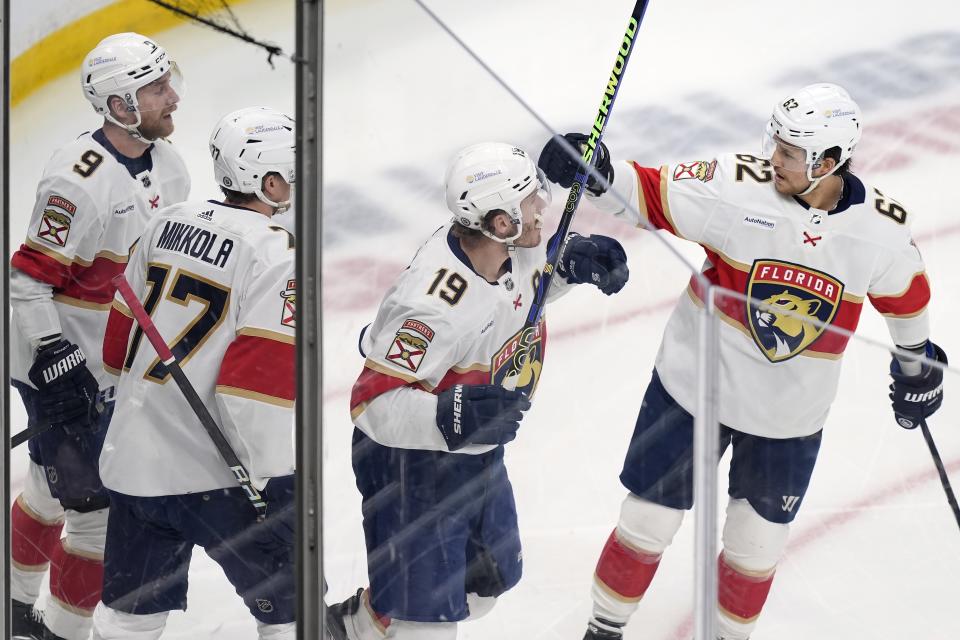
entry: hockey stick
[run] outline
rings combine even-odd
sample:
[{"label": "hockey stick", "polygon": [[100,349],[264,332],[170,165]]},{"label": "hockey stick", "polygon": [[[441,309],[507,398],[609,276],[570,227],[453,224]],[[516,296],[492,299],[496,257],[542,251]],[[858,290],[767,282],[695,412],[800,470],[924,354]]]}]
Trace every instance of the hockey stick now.
[{"label": "hockey stick", "polygon": [[29,428],[23,430],[11,437],[10,448],[12,449],[22,444],[35,436],[45,432],[53,426],[48,422],[44,422]]},{"label": "hockey stick", "polygon": [[244,491],[256,511],[258,520],[262,520],[266,514],[266,504],[257,490],[252,484],[248,472],[205,406],[169,348],[128,283],[124,275],[120,274],[111,280],[127,304],[143,332],[154,347],[158,355],[216,447],[219,453],[235,477],[238,484]]},{"label": "hockey stick", "polygon": [[570,228],[588,178],[588,173],[585,167],[589,167],[596,148],[600,143],[621,85],[621,81],[634,48],[636,34],[639,28],[648,4],[648,0],[638,0],[635,5],[620,46],[596,116],[594,120],[586,148],[582,151],[582,162],[571,188],[556,232],[549,242],[547,249],[548,260],[543,270],[536,293],[521,333],[521,342],[531,341],[534,333],[533,329],[539,322],[555,272],[557,264],[566,245]]},{"label": "hockey stick", "polygon": [[925,440],[929,449],[940,478],[941,483],[954,516],[960,527],[960,506],[955,495],[941,458],[925,419],[921,419],[920,426]]}]

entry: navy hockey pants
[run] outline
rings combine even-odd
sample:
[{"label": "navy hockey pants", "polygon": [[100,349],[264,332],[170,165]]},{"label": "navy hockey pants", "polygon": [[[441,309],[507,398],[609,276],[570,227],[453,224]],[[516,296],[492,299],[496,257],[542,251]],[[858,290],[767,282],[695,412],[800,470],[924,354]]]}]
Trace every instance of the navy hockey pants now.
[{"label": "navy hockey pants", "polygon": [[362,511],[368,558],[371,605],[378,614],[415,622],[449,622],[463,620],[469,615],[465,594],[474,592],[481,596],[498,596],[518,583],[523,568],[514,496],[503,461],[503,447],[478,455],[392,448],[379,445],[355,428],[353,442],[353,465],[358,488],[363,496]]},{"label": "navy hockey pants", "polygon": [[[652,379],[646,391],[620,477],[622,484],[634,494],[646,500],[676,509],[690,509],[693,504],[693,438],[694,418],[675,401],[664,388],[655,370]],[[789,523],[795,518],[807,489],[819,451],[822,430],[805,437],[774,439],[746,434],[721,424],[719,448],[720,455],[732,444],[728,494],[735,499],[746,499],[761,516],[770,522]]]}]

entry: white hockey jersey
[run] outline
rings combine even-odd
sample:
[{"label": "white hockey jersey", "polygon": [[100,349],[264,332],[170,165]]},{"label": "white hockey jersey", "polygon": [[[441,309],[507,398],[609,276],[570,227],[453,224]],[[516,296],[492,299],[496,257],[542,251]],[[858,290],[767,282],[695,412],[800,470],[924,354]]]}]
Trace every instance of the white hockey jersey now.
[{"label": "white hockey jersey", "polygon": [[[248,471],[254,484],[260,489],[270,477],[294,473],[295,324],[296,292],[293,241],[288,233],[258,212],[213,202],[196,201],[179,204],[161,211],[146,229],[124,274],[197,392]],[[135,321],[119,293],[112,307],[103,346],[103,362],[110,372],[119,376],[116,404],[100,459],[100,474],[105,487],[134,497],[182,494],[236,486],[234,478],[184,397]]]},{"label": "white hockey jersey", "polygon": [[[449,451],[436,423],[437,394],[456,384],[502,384],[507,377],[518,376],[516,387],[532,396],[542,370],[547,336],[544,312],[537,327],[524,336],[522,330],[546,260],[546,241],[534,248],[517,248],[511,254],[509,270],[493,284],[477,274],[447,225],[438,229],[422,247],[394,285],[386,293],[374,322],[363,330],[359,346],[367,361],[354,386],[350,405],[354,425],[381,445],[402,448]],[[558,275],[550,288],[551,301],[571,286]],[[477,454],[491,450],[494,445],[466,445],[455,453]]]},{"label": "white hockey jersey", "polygon": [[[14,313],[11,344],[11,378],[29,384],[27,373],[33,361],[35,342],[42,337],[59,332],[67,339],[79,345],[87,357],[88,367],[103,387],[109,384],[100,362],[102,339],[114,290],[109,280],[125,268],[130,249],[159,208],[186,200],[190,189],[190,180],[183,161],[170,143],[161,139],[138,159],[122,157],[100,130],[84,134],[55,153],[43,171],[25,242],[13,256],[11,296]],[[30,290],[33,283],[23,281],[24,275],[48,286],[19,297],[19,289]]]},{"label": "white hockey jersey", "polygon": [[[844,192],[834,211],[814,210],[798,198],[780,195],[772,185],[773,172],[769,161],[744,154],[731,154],[709,161],[694,161],[653,169],[629,163],[616,166],[615,188],[639,209],[639,219],[608,193],[594,201],[600,208],[639,225],[643,222],[701,245],[707,254],[701,272],[710,283],[766,303],[748,304],[729,296],[719,296],[717,306],[721,319],[720,422],[735,429],[764,437],[781,438],[809,435],[821,429],[837,391],[841,359],[849,337],[778,312],[781,308],[851,332],[855,331],[865,298],[885,317],[894,343],[904,346],[921,345],[929,336],[926,308],[931,293],[921,256],[908,229],[912,218],[901,204],[851,174],[844,177]],[[694,276],[669,319],[655,366],[667,391],[690,413],[696,409],[698,311],[703,305],[704,293]]]}]

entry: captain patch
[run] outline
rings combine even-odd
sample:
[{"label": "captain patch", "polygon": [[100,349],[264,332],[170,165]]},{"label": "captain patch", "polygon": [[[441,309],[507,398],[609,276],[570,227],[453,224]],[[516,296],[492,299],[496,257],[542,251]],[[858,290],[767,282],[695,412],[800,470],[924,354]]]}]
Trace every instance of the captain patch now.
[{"label": "captain patch", "polygon": [[697,179],[703,182],[708,182],[713,179],[717,164],[716,159],[709,162],[705,161],[698,161],[687,163],[680,163],[675,166],[673,174],[673,180],[676,181],[687,179]]},{"label": "captain patch", "polygon": [[279,294],[283,299],[283,306],[280,321],[282,325],[294,328],[296,327],[296,279],[291,279],[287,281],[286,289]]},{"label": "captain patch", "polygon": [[61,247],[66,246],[71,224],[70,217],[63,212],[52,209],[45,209],[43,213],[37,233],[37,238]]}]

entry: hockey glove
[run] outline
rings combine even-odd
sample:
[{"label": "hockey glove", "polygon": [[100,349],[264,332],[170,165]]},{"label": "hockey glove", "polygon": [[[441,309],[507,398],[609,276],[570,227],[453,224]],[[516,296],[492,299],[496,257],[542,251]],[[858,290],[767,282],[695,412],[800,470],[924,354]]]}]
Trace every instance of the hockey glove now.
[{"label": "hockey glove", "polygon": [[619,292],[628,281],[629,273],[625,251],[618,241],[610,237],[599,235],[583,236],[573,233],[568,240],[558,265],[558,273],[572,284],[590,283],[598,287],[604,294],[609,295]]},{"label": "hockey glove", "polygon": [[29,380],[39,389],[39,419],[50,423],[54,427],[62,427],[69,433],[95,426],[100,414],[97,404],[99,389],[99,384],[88,368],[86,358],[79,346],[61,338],[57,341],[38,348],[34,362],[28,373]]},{"label": "hockey glove", "polygon": [[[555,136],[548,141],[541,152],[538,162],[538,166],[549,180],[564,188],[568,188],[572,185],[581,166],[582,153],[590,136],[576,133],[570,133],[562,136],[579,155],[575,160],[561,142],[561,136]],[[611,184],[614,178],[614,173],[607,147],[601,142],[594,151],[592,161],[595,170]],[[600,196],[606,191],[606,187],[593,176],[588,176],[585,189],[595,196]]]},{"label": "hockey glove", "polygon": [[[903,374],[899,363],[895,357],[891,360],[890,373],[893,381],[889,387],[893,410],[897,424],[906,429],[913,429],[919,426],[920,422],[933,414],[940,408],[943,398],[943,373],[941,369],[924,364],[920,374],[912,376]],[[940,347],[928,341],[925,352],[926,357],[946,365],[948,361],[945,353]]]},{"label": "hockey glove", "polygon": [[523,413],[531,407],[529,399],[520,391],[506,389],[497,385],[464,385],[458,384],[438,394],[437,425],[447,444],[450,451],[455,451],[469,444],[504,444],[515,439]]},{"label": "hockey glove", "polygon": [[259,529],[256,538],[257,545],[266,552],[271,553],[292,551],[295,540],[295,520],[296,516],[295,493],[295,474],[270,478],[260,493],[267,505],[266,515],[264,521],[258,524]]}]

